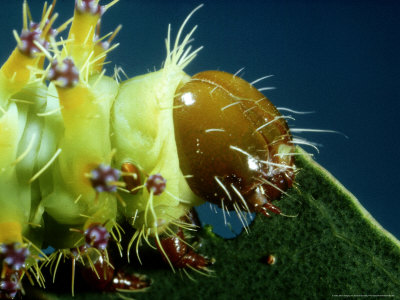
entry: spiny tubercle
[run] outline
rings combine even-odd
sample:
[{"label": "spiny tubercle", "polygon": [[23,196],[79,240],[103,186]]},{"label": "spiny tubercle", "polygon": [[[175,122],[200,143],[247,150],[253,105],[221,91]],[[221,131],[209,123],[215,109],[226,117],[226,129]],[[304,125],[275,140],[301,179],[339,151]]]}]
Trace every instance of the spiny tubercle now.
[{"label": "spiny tubercle", "polygon": [[150,192],[152,191],[154,195],[158,196],[159,195],[165,190],[166,186],[166,179],[159,174],[150,175],[146,182],[145,185],[148,191]]},{"label": "spiny tubercle", "polygon": [[45,41],[45,40],[41,38],[41,29],[37,28],[29,31],[24,29],[21,33],[20,38],[21,43],[18,45],[18,49],[24,54],[29,57],[33,57],[35,54],[40,52],[41,50],[36,46],[35,41],[40,44],[43,48],[48,49],[49,47],[49,43]]},{"label": "spiny tubercle", "polygon": [[86,246],[95,248],[99,250],[105,250],[107,247],[110,235],[109,234],[109,233],[105,227],[99,224],[93,224],[83,233],[85,234],[85,238]]},{"label": "spiny tubercle", "polygon": [[104,7],[98,4],[98,1],[94,0],[76,0],[75,5],[76,10],[80,13],[84,13],[97,14],[101,15],[103,14],[105,10]]},{"label": "spiny tubercle", "polygon": [[29,255],[29,251],[27,248],[23,247],[18,243],[14,243],[10,244],[4,244],[0,245],[0,255],[3,259],[3,263],[7,264],[12,270],[16,270],[17,271],[25,267],[25,262],[27,258]]},{"label": "spiny tubercle", "polygon": [[66,58],[60,62],[56,60],[53,61],[50,68],[47,76],[48,80],[57,82],[59,87],[65,88],[72,87],[76,86],[79,81],[79,72],[71,58]]},{"label": "spiny tubercle", "polygon": [[106,165],[102,164],[99,165],[99,166],[91,171],[90,176],[91,183],[97,192],[116,192],[118,186],[114,184],[114,183],[118,181],[119,177],[121,176],[121,172],[118,170]]}]

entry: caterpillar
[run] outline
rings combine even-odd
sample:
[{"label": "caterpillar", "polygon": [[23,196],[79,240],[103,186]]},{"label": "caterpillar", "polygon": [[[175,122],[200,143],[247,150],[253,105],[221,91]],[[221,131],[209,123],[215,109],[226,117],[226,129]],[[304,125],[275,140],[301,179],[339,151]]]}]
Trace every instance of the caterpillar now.
[{"label": "caterpillar", "polygon": [[[197,253],[185,245],[184,234],[185,229],[197,230],[191,215],[192,208],[206,202],[215,203],[225,210],[235,210],[240,217],[245,212],[257,212],[269,217],[271,213],[282,214],[273,202],[293,186],[297,170],[294,163],[295,147],[285,118],[263,94],[250,84],[236,75],[220,71],[205,71],[189,77],[184,71],[202,48],[192,50],[190,43],[196,27],[184,35],[185,24],[200,6],[193,10],[184,21],[173,41],[170,26],[166,40],[166,58],[160,70],[122,81],[119,70],[110,78],[103,67],[108,53],[119,45],[112,43],[120,28],[100,38],[100,25],[104,15],[118,0],[100,6],[99,0],[76,0],[73,17],[57,28],[52,28],[58,16],[54,13],[55,3],[44,5],[41,19],[37,23],[32,19],[27,2],[23,2],[23,27],[20,35],[15,31],[16,48],[0,69],[0,254],[1,265],[0,298],[13,299],[21,290],[21,280],[24,276],[33,277],[39,286],[45,287],[42,267],[50,267],[55,277],[61,258],[69,258],[73,263],[85,263],[97,274],[98,264],[109,270],[112,264],[106,248],[111,241],[129,258],[133,251],[140,260],[139,249],[143,241],[158,249],[164,259],[173,268],[193,268],[207,273],[212,260]],[[138,287],[127,287],[117,280],[122,274],[110,274],[108,282],[116,278],[116,285],[110,289],[134,289],[147,287],[149,283],[138,278]],[[130,223],[135,231],[129,238],[123,235],[120,220]],[[49,256],[40,250],[48,246],[56,249]],[[64,39],[58,34],[69,28],[68,38]],[[74,273],[71,286],[74,295]],[[125,239],[128,247],[122,249]]]}]

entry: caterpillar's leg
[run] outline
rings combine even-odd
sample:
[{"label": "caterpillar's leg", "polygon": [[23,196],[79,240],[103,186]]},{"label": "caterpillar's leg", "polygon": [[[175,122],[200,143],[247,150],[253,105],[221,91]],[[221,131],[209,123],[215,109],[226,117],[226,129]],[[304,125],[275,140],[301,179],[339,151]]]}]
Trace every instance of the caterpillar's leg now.
[{"label": "caterpillar's leg", "polygon": [[81,267],[81,273],[83,278],[90,286],[92,288],[99,291],[108,292],[123,291],[125,292],[142,290],[150,286],[150,282],[145,276],[134,273],[124,271],[117,266],[113,267],[109,261],[108,263],[103,256],[99,255],[93,263],[93,268],[86,265]]},{"label": "caterpillar's leg", "polygon": [[[185,240],[184,232],[180,227],[175,235],[166,237],[160,239],[160,244],[157,243],[157,246],[163,256],[164,260],[169,260],[172,265],[177,268],[182,268],[191,267],[197,269],[205,269],[212,262],[207,258],[199,254],[193,249],[191,248]],[[181,218],[183,221],[194,225],[199,226],[200,223],[198,219],[197,215],[193,209],[188,214]],[[160,250],[162,246],[163,251]]]}]

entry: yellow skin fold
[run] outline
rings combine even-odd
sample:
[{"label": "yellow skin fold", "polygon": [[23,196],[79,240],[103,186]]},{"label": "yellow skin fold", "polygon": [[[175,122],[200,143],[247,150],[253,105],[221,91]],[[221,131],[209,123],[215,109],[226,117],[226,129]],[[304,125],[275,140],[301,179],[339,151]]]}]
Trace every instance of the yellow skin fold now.
[{"label": "yellow skin fold", "polygon": [[[103,193],[97,196],[88,177],[90,171],[102,163],[111,164],[111,145],[109,139],[109,112],[117,91],[117,84],[108,77],[104,77],[96,84],[97,90],[81,84],[72,88],[57,88],[60,105],[64,108],[61,110],[64,127],[63,135],[57,143],[61,153],[53,166],[53,175],[54,191],[49,195],[44,197],[42,205],[51,216],[60,223],[71,224],[79,224],[86,221],[82,215],[91,216],[101,209],[104,213],[91,222],[103,223],[111,219],[115,219],[116,209],[116,201],[114,196]],[[60,211],[60,207],[65,208]]]},{"label": "yellow skin fold", "polygon": [[170,222],[178,219],[184,215],[191,206],[203,203],[191,191],[184,178],[179,168],[179,160],[176,147],[173,122],[173,100],[176,89],[181,82],[190,78],[183,71],[176,66],[167,66],[159,71],[136,77],[121,83],[119,93],[113,108],[113,119],[112,123],[114,135],[112,137],[113,144],[118,149],[115,160],[117,168],[126,162],[132,163],[140,169],[144,177],[159,173],[166,179],[166,191],[158,196],[151,195],[146,188],[142,188],[137,195],[122,194],[128,206],[122,211],[126,217],[135,218],[133,225],[137,230],[150,228],[152,233],[161,233]]},{"label": "yellow skin fold", "polygon": [[[22,230],[23,224],[26,219],[26,215],[21,207],[25,207],[29,213],[29,205],[19,194],[19,184],[17,179],[16,168],[12,163],[17,157],[17,149],[19,140],[18,127],[18,111],[16,103],[11,103],[6,113],[0,118],[0,142],[2,154],[0,157],[0,172],[1,177],[0,186],[0,197],[2,206],[1,213],[1,219],[0,228],[4,231],[9,231],[9,233],[2,233],[0,237],[2,238],[1,242],[10,241],[21,241]],[[18,227],[21,231],[17,231]]]},{"label": "yellow skin fold", "polygon": [[31,186],[28,180],[32,175],[36,160],[37,148],[39,147],[41,122],[35,114],[42,111],[44,87],[40,84],[32,81],[30,68],[36,65],[39,61],[38,57],[27,57],[16,48],[0,70],[0,104],[2,111],[0,117],[0,145],[1,149],[0,162],[0,201],[1,205],[0,226],[2,232],[0,236],[0,243],[22,242],[22,235],[28,235],[30,216],[32,204]]},{"label": "yellow skin fold", "polygon": [[17,47],[12,53],[8,59],[0,69],[0,105],[4,107],[7,105],[7,100],[9,100],[11,96],[19,91],[28,84],[31,78],[31,72],[29,67],[34,67],[39,61],[38,57],[29,57],[24,55]]}]

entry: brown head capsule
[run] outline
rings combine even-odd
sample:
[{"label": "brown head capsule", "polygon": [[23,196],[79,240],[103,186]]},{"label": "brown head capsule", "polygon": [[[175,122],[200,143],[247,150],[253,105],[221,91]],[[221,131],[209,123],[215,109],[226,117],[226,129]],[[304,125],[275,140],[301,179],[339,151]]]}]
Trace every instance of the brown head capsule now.
[{"label": "brown head capsule", "polygon": [[192,175],[187,180],[192,190],[198,195],[208,201],[219,205],[227,209],[239,209],[268,214],[267,210],[276,213],[280,213],[279,209],[269,202],[278,199],[282,193],[292,186],[294,178],[294,165],[293,156],[294,148],[288,126],[284,118],[267,98],[248,82],[234,75],[219,71],[206,71],[197,74],[177,90],[174,105],[178,108],[174,110],[175,133],[181,169],[185,175]]}]

